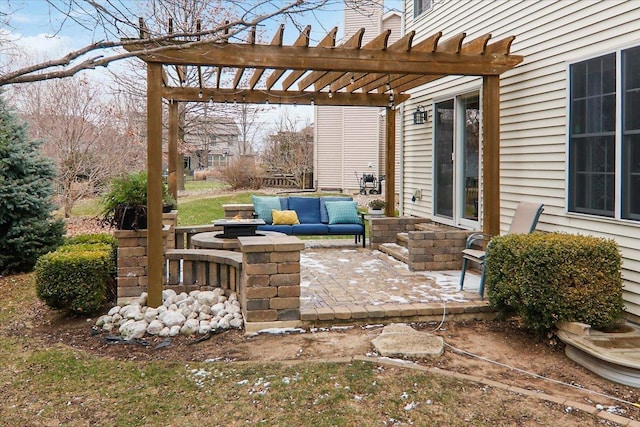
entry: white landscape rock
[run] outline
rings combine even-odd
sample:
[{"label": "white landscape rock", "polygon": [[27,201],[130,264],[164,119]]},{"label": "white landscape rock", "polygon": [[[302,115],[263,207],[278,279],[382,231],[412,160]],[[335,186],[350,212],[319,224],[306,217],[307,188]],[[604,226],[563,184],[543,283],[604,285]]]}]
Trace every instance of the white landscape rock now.
[{"label": "white landscape rock", "polygon": [[144,320],[150,323],[155,319],[157,318],[158,314],[159,314],[157,308],[148,307],[147,308],[144,312]]},{"label": "white landscape rock", "polygon": [[182,334],[190,336],[198,334],[202,335],[215,330],[243,327],[243,320],[239,303],[236,294],[231,294],[228,299],[220,287],[212,291],[194,291],[189,294],[183,292],[179,294],[172,290],[163,290],[163,304],[157,308],[148,307],[140,302],[146,303],[147,296],[144,294],[130,305],[116,306],[110,309],[107,315],[100,316],[96,322],[96,326],[107,332],[113,332],[118,331],[123,338],[129,340],[143,337],[147,335],[156,335],[162,337],[172,337]]},{"label": "white landscape rock", "polygon": [[243,321],[242,319],[234,318],[229,323],[232,328],[240,329],[243,325]]},{"label": "white landscape rock", "polygon": [[218,296],[212,291],[203,291],[205,292],[200,292],[197,296],[197,298],[198,302],[202,305],[206,305],[210,306],[217,302]]},{"label": "white landscape rock", "polygon": [[195,335],[198,331],[199,327],[199,321],[195,319],[188,319],[180,329],[180,333],[187,336]]},{"label": "white landscape rock", "polygon": [[224,318],[220,320],[218,324],[218,328],[221,329],[225,330],[230,328],[230,321],[225,318]]},{"label": "white landscape rock", "polygon": [[129,305],[122,307],[119,313],[123,318],[128,319],[135,319],[139,316],[141,316],[141,309],[140,305],[136,304],[131,304],[133,305]]},{"label": "white landscape rock", "polygon": [[[147,328],[146,332],[151,335],[159,335],[159,334],[162,330],[166,328],[166,327],[163,323],[163,322],[158,319],[153,319],[149,324]],[[168,328],[167,331],[168,333]]]},{"label": "white landscape rock", "polygon": [[124,339],[128,340],[137,338],[141,338],[145,336],[147,329],[147,325],[146,321],[142,320],[127,322],[125,326],[120,328],[120,333]]},{"label": "white landscape rock", "polygon": [[179,326],[183,324],[186,320],[186,318],[181,312],[168,310],[161,315],[160,319],[164,324],[170,328],[177,325]]},{"label": "white landscape rock", "polygon": [[103,315],[99,317],[96,322],[96,326],[100,327],[104,326],[104,324],[108,323],[112,323],[113,319],[112,315]]}]

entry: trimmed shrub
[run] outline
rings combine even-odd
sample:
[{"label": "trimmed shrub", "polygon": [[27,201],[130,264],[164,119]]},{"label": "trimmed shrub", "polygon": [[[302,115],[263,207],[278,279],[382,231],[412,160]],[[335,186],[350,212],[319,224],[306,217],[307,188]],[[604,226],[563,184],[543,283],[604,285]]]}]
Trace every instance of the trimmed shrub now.
[{"label": "trimmed shrub", "polygon": [[615,241],[595,237],[557,233],[548,234],[535,233],[531,234],[514,234],[493,238],[489,246],[486,263],[486,286],[491,305],[504,314],[514,312],[520,315],[525,325],[542,335],[552,330],[558,321],[576,321],[589,324],[596,328],[611,326],[622,317],[624,306],[622,296],[621,257]]},{"label": "trimmed shrub", "polygon": [[66,245],[70,245],[88,243],[102,243],[117,247],[117,239],[110,234],[104,233],[97,233],[93,234],[79,235],[66,238],[64,244]]},{"label": "trimmed shrub", "polygon": [[[95,234],[89,234],[70,237],[65,240],[65,244],[62,248],[73,246],[77,250],[107,250],[111,253],[110,274],[110,278],[106,285],[106,291],[107,301],[116,303],[117,297],[117,259],[118,241],[113,235],[106,233],[97,233]],[[103,245],[108,245],[107,249]]]},{"label": "trimmed shrub", "polygon": [[55,252],[47,254],[39,258],[35,266],[35,277],[37,296],[50,307],[56,309],[67,309],[76,314],[92,314],[98,311],[106,300],[107,285],[112,278],[111,275],[114,269],[111,246],[104,244],[85,244],[65,245]]},{"label": "trimmed shrub", "polygon": [[[81,247],[76,247],[76,249],[85,250],[105,250],[104,244],[110,246],[106,250],[111,251],[112,263],[112,268],[111,273],[114,279],[115,279],[117,272],[117,258],[118,240],[113,235],[105,233],[96,233],[94,234],[79,235],[66,238],[64,245],[60,248],[67,246],[85,245]],[[90,246],[94,244],[94,248]]]}]

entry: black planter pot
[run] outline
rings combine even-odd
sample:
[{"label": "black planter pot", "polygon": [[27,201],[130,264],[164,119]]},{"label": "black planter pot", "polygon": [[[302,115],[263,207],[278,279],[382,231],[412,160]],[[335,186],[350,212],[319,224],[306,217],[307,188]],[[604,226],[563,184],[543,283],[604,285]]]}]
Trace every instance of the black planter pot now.
[{"label": "black planter pot", "polygon": [[114,215],[114,221],[118,229],[123,230],[132,230],[147,229],[147,211],[146,206],[138,205],[121,205],[116,208]]}]

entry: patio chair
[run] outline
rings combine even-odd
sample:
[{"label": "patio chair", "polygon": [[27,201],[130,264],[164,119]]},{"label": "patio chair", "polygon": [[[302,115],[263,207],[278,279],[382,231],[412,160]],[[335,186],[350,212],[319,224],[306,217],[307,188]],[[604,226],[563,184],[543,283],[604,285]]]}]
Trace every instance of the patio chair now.
[{"label": "patio chair", "polygon": [[[484,240],[490,240],[492,236],[480,232],[471,234],[468,238],[463,252],[463,259],[459,290],[463,289],[465,274],[468,260],[481,265],[481,277],[479,289],[479,293],[482,299],[484,295],[485,265],[486,249],[475,249],[472,247],[482,245],[484,248]],[[544,205],[540,203],[520,202],[516,210],[507,234],[527,234],[533,231],[544,208]]]}]

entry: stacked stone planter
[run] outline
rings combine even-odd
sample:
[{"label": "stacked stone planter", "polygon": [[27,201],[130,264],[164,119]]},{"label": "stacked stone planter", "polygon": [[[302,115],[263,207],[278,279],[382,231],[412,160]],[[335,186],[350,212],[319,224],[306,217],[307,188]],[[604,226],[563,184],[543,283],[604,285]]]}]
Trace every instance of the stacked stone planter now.
[{"label": "stacked stone planter", "polygon": [[[147,292],[148,279],[147,266],[147,229],[134,231],[124,230],[119,230],[114,232],[114,237],[118,239],[118,249],[117,292],[117,304],[125,304],[130,301],[137,300],[143,292]],[[177,210],[172,212],[163,214],[163,247],[165,251],[167,247],[171,248],[175,246],[175,240],[174,229],[177,222]]]},{"label": "stacked stone planter", "polygon": [[241,285],[239,295],[240,304],[246,322],[298,321],[300,317],[300,251],[304,249],[304,242],[294,236],[259,236],[257,237],[239,237],[240,249],[243,254],[243,265]]}]

